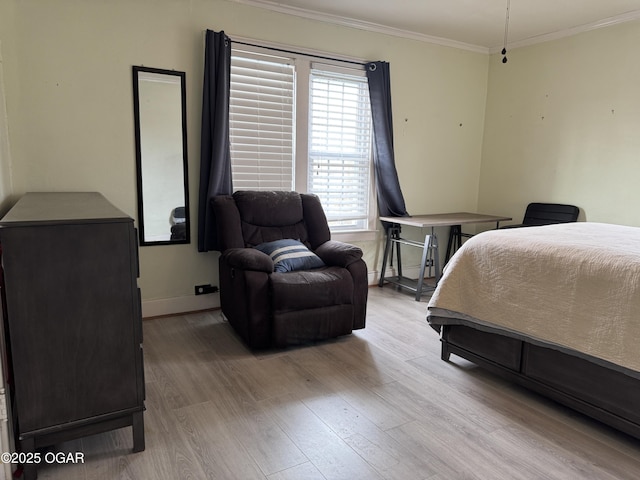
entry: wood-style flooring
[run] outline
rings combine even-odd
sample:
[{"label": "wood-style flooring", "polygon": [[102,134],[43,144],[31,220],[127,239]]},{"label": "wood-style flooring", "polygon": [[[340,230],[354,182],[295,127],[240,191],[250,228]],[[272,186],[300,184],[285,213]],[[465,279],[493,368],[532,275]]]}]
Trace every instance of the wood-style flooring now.
[{"label": "wood-style flooring", "polygon": [[440,360],[438,335],[425,322],[428,294],[419,302],[390,286],[370,288],[367,327],[348,336],[309,346],[257,353],[247,350],[218,311],[148,320],[144,321],[144,340],[147,410],[145,414],[146,451],[133,455],[130,427],[55,446],[53,452],[84,452],[84,465],[41,465],[39,479],[89,480],[100,479],[198,480],[203,479],[333,480],[380,479],[415,480],[486,479],[636,479],[640,477],[640,442],[523,389],[507,383],[453,355],[451,363]]}]

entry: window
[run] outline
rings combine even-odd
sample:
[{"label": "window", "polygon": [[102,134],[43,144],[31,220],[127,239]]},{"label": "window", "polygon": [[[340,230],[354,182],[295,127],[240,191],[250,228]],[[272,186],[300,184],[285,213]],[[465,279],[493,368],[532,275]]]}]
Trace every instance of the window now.
[{"label": "window", "polygon": [[332,230],[362,230],[367,228],[371,156],[371,116],[367,82],[365,77],[332,73],[314,68],[311,72],[310,86],[309,165],[308,190],[318,195],[321,199],[330,223]]},{"label": "window", "polygon": [[349,68],[329,62],[317,63],[309,56],[294,54],[283,55],[273,51],[248,47],[233,43],[232,47],[230,113],[230,131],[233,190],[253,189],[260,190],[292,190],[315,193],[319,196],[333,232],[374,230],[375,212],[373,208],[371,154],[372,135],[370,106],[367,81],[363,68]]},{"label": "window", "polygon": [[294,186],[294,147],[295,71],[288,59],[267,55],[255,54],[247,52],[232,54],[231,70],[230,119],[230,138],[233,186],[235,190],[292,190]]}]

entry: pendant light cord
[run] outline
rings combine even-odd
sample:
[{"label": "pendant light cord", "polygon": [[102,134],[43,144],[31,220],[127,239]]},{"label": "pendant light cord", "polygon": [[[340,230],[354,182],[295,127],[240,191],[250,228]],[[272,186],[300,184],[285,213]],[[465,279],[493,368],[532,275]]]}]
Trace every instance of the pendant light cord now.
[{"label": "pendant light cord", "polygon": [[507,59],[506,55],[507,51],[508,31],[509,25],[510,1],[511,0],[507,0],[506,11],[504,36],[502,54],[503,56],[502,63],[507,63]]}]

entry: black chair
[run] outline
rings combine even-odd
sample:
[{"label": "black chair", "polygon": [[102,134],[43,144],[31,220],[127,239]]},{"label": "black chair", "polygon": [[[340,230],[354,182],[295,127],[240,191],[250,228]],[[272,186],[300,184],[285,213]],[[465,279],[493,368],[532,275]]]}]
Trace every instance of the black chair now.
[{"label": "black chair", "polygon": [[507,225],[500,228],[507,228],[524,227],[548,225],[552,224],[576,222],[579,214],[579,208],[573,205],[544,203],[531,203],[527,206],[523,220],[521,224]]}]

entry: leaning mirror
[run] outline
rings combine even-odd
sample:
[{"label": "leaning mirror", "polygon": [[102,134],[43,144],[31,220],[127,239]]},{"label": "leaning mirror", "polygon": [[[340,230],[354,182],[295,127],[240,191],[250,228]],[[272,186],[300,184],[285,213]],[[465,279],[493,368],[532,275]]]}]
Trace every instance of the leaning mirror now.
[{"label": "leaning mirror", "polygon": [[138,209],[138,227],[141,245],[162,245],[190,242],[187,165],[186,124],[186,100],[185,73],[181,72],[137,66],[133,66],[134,115],[137,167]]}]

